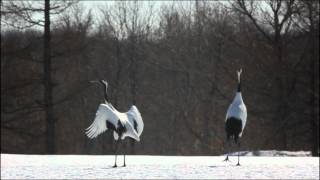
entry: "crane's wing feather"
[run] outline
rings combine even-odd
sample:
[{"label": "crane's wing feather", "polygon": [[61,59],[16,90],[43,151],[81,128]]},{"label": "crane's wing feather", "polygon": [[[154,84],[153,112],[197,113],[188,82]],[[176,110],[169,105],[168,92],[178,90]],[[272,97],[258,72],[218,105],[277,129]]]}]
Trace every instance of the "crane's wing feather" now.
[{"label": "crane's wing feather", "polygon": [[246,124],[247,116],[247,111],[246,107],[244,103],[240,103],[242,104],[230,104],[230,105],[227,112],[226,116],[226,120],[231,117],[233,117],[241,120],[242,122],[242,130],[239,136],[241,137]]},{"label": "crane's wing feather", "polygon": [[246,124],[247,116],[247,110],[245,104],[243,104],[245,103],[241,104],[240,108],[242,112],[241,116],[242,124],[242,130],[243,130]]},{"label": "crane's wing feather", "polygon": [[[100,104],[96,113],[96,114],[95,118],[93,122],[86,130],[86,135],[90,138],[92,139],[97,137],[97,136],[105,131],[113,125],[116,129],[118,120],[119,119],[117,115],[111,107],[107,104]],[[109,125],[107,127],[107,124],[111,124]]]},{"label": "crane's wing feather", "polygon": [[238,135],[241,137],[243,133],[244,128],[245,128],[247,117],[247,113],[246,106],[244,104],[239,108],[241,108],[243,113],[242,114],[242,120],[241,118],[242,122],[242,130],[240,134]]},{"label": "crane's wing feather", "polygon": [[134,127],[137,132],[138,135],[140,136],[142,134],[144,126],[143,120],[141,115],[138,109],[134,104],[129,110],[127,113],[128,117],[128,119],[130,122]]}]

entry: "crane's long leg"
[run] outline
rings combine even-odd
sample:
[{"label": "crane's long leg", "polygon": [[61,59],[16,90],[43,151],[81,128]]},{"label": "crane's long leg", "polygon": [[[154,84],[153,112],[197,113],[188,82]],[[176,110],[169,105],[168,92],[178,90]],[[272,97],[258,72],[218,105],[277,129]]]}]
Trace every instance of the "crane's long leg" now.
[{"label": "crane's long leg", "polygon": [[125,155],[126,151],[126,142],[124,139],[121,144],[122,148],[124,151],[123,150],[124,154],[124,160],[123,167],[127,166],[126,165],[125,161],[125,157],[126,153]]},{"label": "crane's long leg", "polygon": [[127,142],[126,140],[124,151],[124,160],[123,167],[126,167],[126,152],[127,146]]},{"label": "crane's long leg", "polygon": [[227,140],[227,155],[224,161],[230,161],[228,157],[229,155],[230,150],[230,146],[229,137]]},{"label": "crane's long leg", "polygon": [[126,165],[126,161],[125,158],[126,156],[124,151],[124,162],[123,167],[127,166]]},{"label": "crane's long leg", "polygon": [[119,140],[116,141],[115,155],[115,163],[113,167],[115,167],[113,168],[117,167],[117,162],[116,164],[117,160],[117,154],[118,148]]},{"label": "crane's long leg", "polygon": [[237,166],[240,166],[239,160],[240,148],[240,142],[238,140],[238,161]]}]

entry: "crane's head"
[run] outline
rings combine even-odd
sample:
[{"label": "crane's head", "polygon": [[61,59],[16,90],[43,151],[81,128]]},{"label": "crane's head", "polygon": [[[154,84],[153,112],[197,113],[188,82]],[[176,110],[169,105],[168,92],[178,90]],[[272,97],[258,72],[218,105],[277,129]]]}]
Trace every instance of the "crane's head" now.
[{"label": "crane's head", "polygon": [[104,80],[92,80],[88,82],[93,83],[101,83],[101,84],[106,86],[107,88],[108,86],[108,82]]},{"label": "crane's head", "polygon": [[242,71],[242,67],[241,69],[237,71],[238,82],[240,83],[240,78]]},{"label": "crane's head", "polygon": [[106,85],[107,86],[108,85],[107,81],[103,80],[99,80],[100,82],[101,83]]}]

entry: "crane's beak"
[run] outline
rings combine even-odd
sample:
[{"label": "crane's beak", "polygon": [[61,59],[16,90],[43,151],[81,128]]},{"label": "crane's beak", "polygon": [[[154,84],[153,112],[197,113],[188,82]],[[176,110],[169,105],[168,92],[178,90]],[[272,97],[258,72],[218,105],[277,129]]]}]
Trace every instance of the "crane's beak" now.
[{"label": "crane's beak", "polygon": [[99,83],[99,81],[97,80],[92,80],[88,82],[92,83]]}]

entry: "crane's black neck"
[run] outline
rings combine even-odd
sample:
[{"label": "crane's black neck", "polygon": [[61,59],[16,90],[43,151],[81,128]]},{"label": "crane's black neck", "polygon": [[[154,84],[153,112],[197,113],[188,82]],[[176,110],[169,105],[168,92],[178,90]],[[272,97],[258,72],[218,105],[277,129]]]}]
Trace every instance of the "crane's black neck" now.
[{"label": "crane's black neck", "polygon": [[239,80],[237,87],[237,92],[241,92],[241,82]]},{"label": "crane's black neck", "polygon": [[104,90],[104,98],[106,102],[109,102],[107,91],[107,87],[105,83],[102,83]]},{"label": "crane's black neck", "polygon": [[238,81],[237,92],[239,92],[240,94],[241,90],[241,74],[242,70],[240,68],[240,71],[237,71],[238,79]]}]

